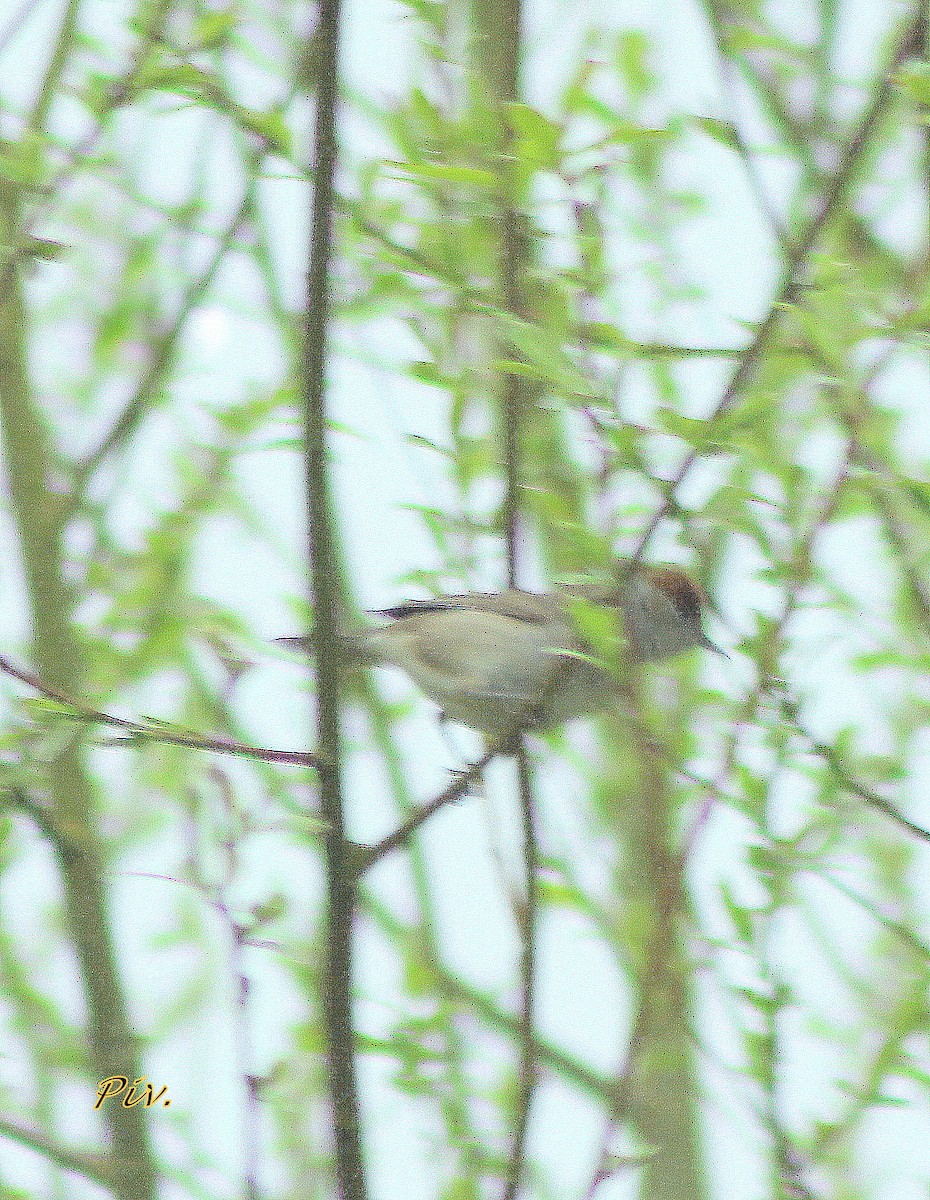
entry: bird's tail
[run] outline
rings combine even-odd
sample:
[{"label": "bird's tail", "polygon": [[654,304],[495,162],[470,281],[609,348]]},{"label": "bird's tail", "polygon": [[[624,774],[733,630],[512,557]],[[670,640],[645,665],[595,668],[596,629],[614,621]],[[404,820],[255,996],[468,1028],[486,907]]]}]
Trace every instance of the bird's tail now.
[{"label": "bird's tail", "polygon": [[[382,655],[379,650],[375,635],[381,631],[373,628],[350,632],[339,631],[340,660],[350,666],[372,666],[382,661]],[[291,650],[312,654],[311,640],[306,636],[287,636],[273,639],[275,644]]]}]

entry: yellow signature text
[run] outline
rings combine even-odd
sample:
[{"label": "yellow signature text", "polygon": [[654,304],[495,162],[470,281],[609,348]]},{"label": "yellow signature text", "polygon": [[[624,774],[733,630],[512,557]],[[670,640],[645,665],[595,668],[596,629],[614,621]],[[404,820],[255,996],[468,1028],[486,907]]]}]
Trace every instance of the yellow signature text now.
[{"label": "yellow signature text", "polygon": [[[171,1101],[167,1094],[167,1086],[163,1085],[156,1094],[152,1083],[146,1082],[145,1075],[130,1082],[127,1076],[113,1075],[100,1081],[96,1090],[97,1099],[94,1105],[95,1110],[99,1109],[105,1100],[122,1096],[122,1106],[129,1108],[141,1103],[147,1108],[151,1107],[161,1099],[163,1107],[170,1107]],[[144,1088],[139,1087],[144,1083]]]}]

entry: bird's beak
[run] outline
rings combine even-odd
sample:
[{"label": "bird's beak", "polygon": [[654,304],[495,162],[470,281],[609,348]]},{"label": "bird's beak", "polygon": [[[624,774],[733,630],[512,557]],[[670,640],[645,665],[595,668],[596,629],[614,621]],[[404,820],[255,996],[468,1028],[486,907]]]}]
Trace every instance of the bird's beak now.
[{"label": "bird's beak", "polygon": [[709,639],[706,634],[703,634],[700,644],[702,647],[715,653],[727,659],[731,658],[728,654]]},{"label": "bird's beak", "polygon": [[283,647],[290,650],[301,651],[306,651],[310,649],[310,638],[303,636],[289,636],[272,638],[272,643]]}]

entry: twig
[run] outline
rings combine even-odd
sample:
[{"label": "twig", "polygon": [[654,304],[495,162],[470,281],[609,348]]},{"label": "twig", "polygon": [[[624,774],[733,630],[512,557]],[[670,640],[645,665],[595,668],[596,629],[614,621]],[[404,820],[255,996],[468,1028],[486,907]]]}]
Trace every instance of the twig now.
[{"label": "twig", "polygon": [[40,6],[42,0],[25,0],[18,10],[10,14],[9,20],[0,30],[0,56],[5,52],[9,44],[20,32],[22,28],[28,21],[34,10]]},{"label": "twig", "polygon": [[113,1188],[114,1181],[105,1157],[72,1149],[62,1145],[43,1133],[13,1118],[0,1115],[0,1135],[34,1151],[49,1162],[90,1181],[109,1191]]},{"label": "twig", "polygon": [[675,920],[680,894],[680,879],[667,876],[660,890],[652,935],[641,974],[641,987],[630,1036],[611,1090],[611,1096],[597,1164],[582,1200],[592,1200],[599,1188],[614,1172],[610,1147],[614,1128],[630,1116],[634,1076],[646,1044],[652,1012],[653,999],[659,995],[666,982],[665,965],[674,952]]},{"label": "twig", "polygon": [[448,787],[436,797],[416,810],[404,823],[374,846],[359,854],[359,847],[355,847],[356,874],[361,875],[385,855],[400,847],[429,817],[462,796],[493,759],[501,754],[517,752],[522,734],[534,724],[540,712],[545,712],[566,671],[575,662],[571,656],[554,657],[554,667],[541,693],[521,709],[508,730],[496,738],[481,758],[462,771],[458,772]]},{"label": "twig", "polygon": [[[440,995],[453,1006],[453,1010],[465,1009],[489,1029],[503,1036],[516,1039],[520,1034],[520,1017],[502,1009],[485,992],[463,979],[442,962],[436,949],[425,944],[417,932],[401,920],[370,892],[361,888],[361,901],[370,917],[399,945],[403,939],[416,938],[418,960],[430,974]],[[534,1041],[538,1058],[556,1075],[561,1076],[586,1096],[599,1104],[610,1106],[613,1101],[613,1080],[597,1069],[582,1062],[537,1032]]]},{"label": "twig", "polygon": [[[719,401],[707,418],[710,423],[725,414],[739,398],[771,344],[784,312],[794,304],[799,285],[800,270],[823,230],[840,206],[865,150],[894,93],[893,73],[918,46],[919,21],[913,18],[903,34],[874,98],[848,141],[840,163],[819,203],[816,211],[793,246],[774,299],[756,331],[755,336],[743,352]],[[660,525],[674,506],[679,488],[701,456],[700,448],[693,448],[686,453],[677,470],[664,487],[664,498],[655,511],[630,557],[631,568],[642,558]]]},{"label": "twig", "polygon": [[[78,690],[85,666],[73,622],[74,596],[65,579],[61,531],[67,519],[68,505],[49,504],[49,472],[54,473],[54,457],[48,450],[46,430],[27,369],[26,333],[29,327],[16,253],[11,253],[0,288],[0,416],[5,471],[23,567],[37,663],[42,676],[65,690]],[[80,846],[80,853],[68,853],[56,845],[68,925],[80,973],[90,1071],[97,1080],[124,1073],[131,1078],[142,1077],[140,1053],[126,1004],[104,891],[103,847],[97,835],[95,792],[75,739],[71,739],[51,757],[43,773],[55,818]],[[103,1118],[108,1134],[113,1196],[123,1200],[154,1200],[157,1190],[157,1170],[143,1110],[119,1105],[108,1107]],[[18,187],[0,175],[0,242],[12,247],[19,244],[22,227]]]},{"label": "twig", "polygon": [[151,397],[157,392],[171,363],[185,329],[189,316],[200,303],[207,292],[245,220],[253,202],[256,170],[263,155],[257,152],[246,169],[249,182],[236,209],[219,235],[210,258],[203,270],[186,288],[174,317],[154,343],[149,361],[132,395],[96,447],[74,468],[73,487],[76,494],[80,494],[99,468],[132,434],[145,414]]},{"label": "twig", "polygon": [[11,805],[29,817],[63,861],[71,860],[81,853],[81,841],[57,820],[51,808],[37,800],[26,790],[14,784],[5,788],[0,787],[0,794],[5,794]]},{"label": "twig", "polygon": [[761,214],[770,227],[775,240],[780,247],[787,246],[788,238],[782,220],[766,190],[751,149],[744,138],[739,122],[738,103],[733,76],[733,68],[726,52],[723,20],[718,10],[718,0],[704,0],[713,40],[713,47],[721,95],[726,108],[735,149],[742,163],[748,184]]},{"label": "twig", "polygon": [[[243,1087],[241,1125],[243,1190],[245,1200],[259,1200],[260,1150],[260,1121],[259,1080],[252,1070],[254,1050],[253,1020],[249,1010],[250,978],[246,968],[243,952],[251,926],[237,919],[232,912],[228,898],[230,887],[234,884],[239,861],[235,839],[231,837],[224,839],[225,863],[223,874],[216,882],[211,902],[227,929],[230,946],[229,970],[235,995],[234,1013],[236,1056]],[[231,793],[224,787],[228,809],[232,803]]]},{"label": "twig", "polygon": [[78,14],[80,9],[80,0],[68,0],[65,10],[62,16],[50,59],[26,122],[26,129],[33,134],[44,133],[48,113],[53,99],[60,85],[61,77],[69,57],[78,42],[75,35]]},{"label": "twig", "polygon": [[60,715],[70,719],[117,728],[129,733],[131,741],[139,739],[240,756],[271,762],[288,763],[313,768],[318,766],[320,757],[312,752],[269,748],[250,745],[226,738],[205,736],[194,733],[175,733],[156,724],[121,717],[98,710],[45,683],[35,674],[15,665],[6,656],[0,655],[0,671],[17,679],[49,699],[63,706]]},{"label": "twig", "polygon": [[908,819],[889,801],[850,773],[833,747],[821,741],[805,728],[800,719],[799,707],[796,700],[786,697],[783,701],[784,710],[791,719],[797,732],[805,738],[814,753],[824,760],[836,780],[845,791],[861,799],[920,840],[930,843],[930,831]]},{"label": "twig", "polygon": [[889,913],[882,911],[878,904],[828,871],[818,871],[817,876],[829,884],[852,902],[858,905],[883,927],[894,934],[930,963],[930,945],[921,940],[919,936],[902,921]]},{"label": "twig", "polygon": [[357,876],[361,876],[384,857],[406,843],[414,832],[435,813],[462,797],[499,751],[496,746],[488,749],[483,756],[464,770],[457,773],[449,785],[432,800],[416,809],[398,828],[374,845],[358,855],[356,869]]}]

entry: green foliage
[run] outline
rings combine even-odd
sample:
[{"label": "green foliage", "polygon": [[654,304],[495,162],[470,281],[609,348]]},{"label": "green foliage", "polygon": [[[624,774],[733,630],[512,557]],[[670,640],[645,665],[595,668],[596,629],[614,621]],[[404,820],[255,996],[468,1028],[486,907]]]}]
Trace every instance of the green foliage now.
[{"label": "green foliage", "polygon": [[[674,76],[699,52],[608,16],[524,29],[524,95],[495,96],[468,6],[405,0],[406,73],[344,81],[333,300],[330,445],[334,473],[370,455],[341,496],[335,523],[370,539],[345,559],[369,563],[397,539],[364,508],[404,467],[413,485],[391,509],[424,537],[391,580],[365,581],[364,594],[494,586],[505,581],[506,422],[516,421],[519,583],[597,577],[619,553],[689,563],[723,612],[726,665],[693,656],[628,679],[596,737],[568,729],[530,742],[537,773],[540,1072],[617,1126],[617,1144],[563,1178],[530,1123],[527,1195],[591,1194],[636,1171],[643,1195],[708,1195],[688,1132],[707,1094],[717,1136],[746,1143],[760,1195],[888,1196],[904,1177],[875,1120],[902,1131],[927,1106],[926,755],[930,534],[923,358],[929,336],[923,141],[930,73],[914,46],[889,69],[881,45],[855,77],[835,71],[849,50],[833,3],[813,7],[804,35],[754,1],[704,11],[726,86],[696,110]],[[201,1091],[157,1144],[190,1194],[206,1196],[217,1167],[192,1116],[206,1089],[257,1097],[268,1169],[261,1195],[333,1195],[329,1141],[318,1133],[328,1085],[321,991],[327,951],[313,778],[304,770],[159,744],[152,735],[190,731],[279,745],[297,676],[270,698],[257,686],[282,591],[293,618],[309,624],[281,479],[299,479],[298,388],[308,184],[306,117],[321,50],[292,6],[151,5],[113,39],[67,28],[18,95],[3,91],[0,257],[25,288],[23,384],[11,374],[16,339],[5,325],[0,380],[8,493],[4,585],[22,642],[9,657],[49,668],[47,575],[18,580],[23,545],[46,536],[42,570],[62,576],[83,710],[14,688],[1,731],[0,883],[13,911],[0,936],[3,1032],[24,1078],[1,1095],[3,1111],[64,1141],[61,1106],[92,1082],[59,894],[60,865],[83,850],[50,804],[55,765],[80,745],[96,784],[89,817],[103,845],[100,894],[118,915],[126,987],[139,1036],[156,1054],[185,1046]],[[355,1040],[375,1147],[386,1144],[395,1112],[418,1176],[443,1200],[476,1200],[513,1170],[511,1139],[523,1097],[517,946],[525,902],[509,821],[495,816],[492,796],[443,813],[361,887]],[[347,679],[349,838],[375,840],[443,786],[419,734],[420,700]],[[608,972],[620,1079],[597,1073],[572,1015],[589,982],[562,967],[580,942]],[[571,605],[589,659],[611,667],[625,634],[601,607]],[[690,1147],[677,1161],[648,1123],[665,1113]],[[215,1066],[211,1038],[222,1019],[243,1060]],[[464,858],[476,827],[491,845],[489,881]],[[43,504],[26,501],[12,466],[34,462]],[[480,962],[452,941],[452,920],[479,930]],[[137,731],[101,727],[99,710],[134,715]],[[377,411],[359,394],[362,364],[377,378]],[[16,421],[28,404],[42,436],[24,438]],[[878,95],[882,111],[857,142],[860,117]],[[564,61],[535,58],[553,35]],[[676,1191],[657,1183],[670,1156]],[[0,49],[8,73],[16,39]]]}]

